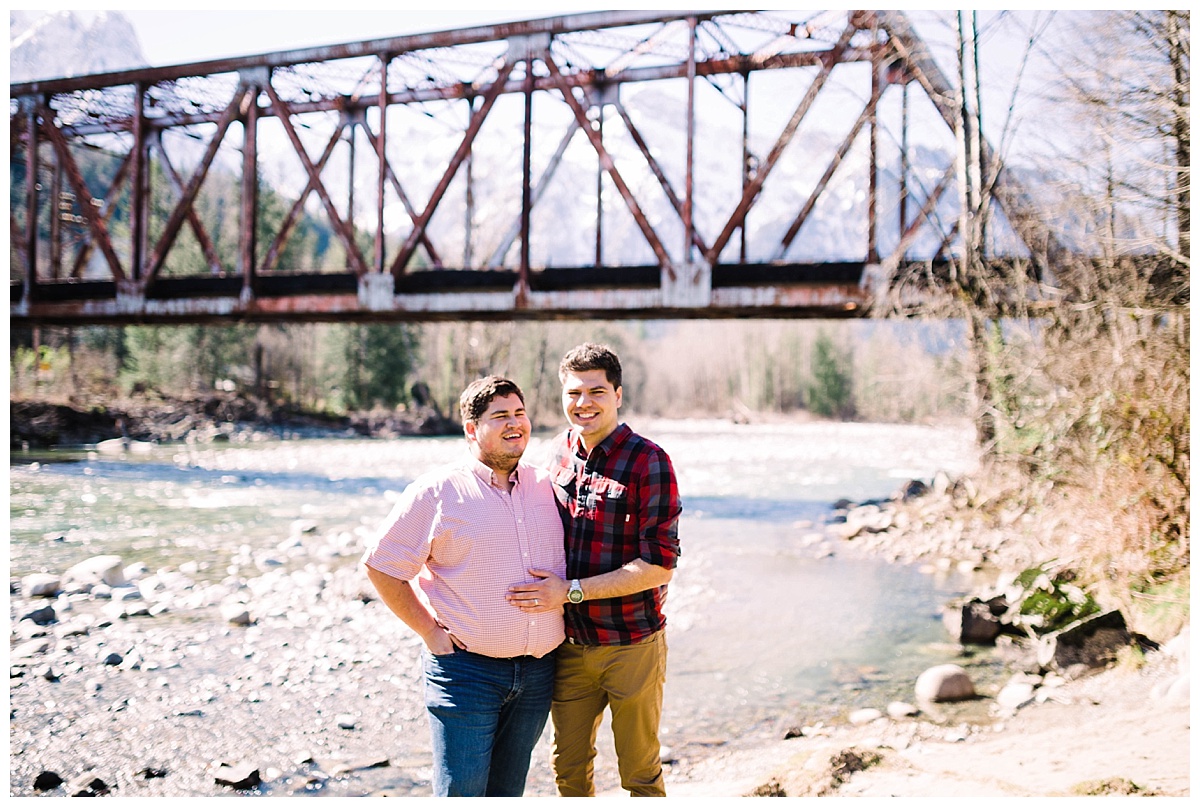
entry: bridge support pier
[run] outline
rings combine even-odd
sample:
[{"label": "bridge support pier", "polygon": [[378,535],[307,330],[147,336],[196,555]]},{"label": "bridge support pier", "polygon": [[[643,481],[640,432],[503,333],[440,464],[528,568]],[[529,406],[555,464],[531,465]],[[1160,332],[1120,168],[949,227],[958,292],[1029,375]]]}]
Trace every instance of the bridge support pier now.
[{"label": "bridge support pier", "polygon": [[674,266],[674,277],[667,271],[662,272],[662,282],[663,306],[670,308],[708,307],[712,300],[712,267],[706,261],[684,263]]},{"label": "bridge support pier", "polygon": [[395,280],[391,273],[369,272],[359,277],[358,288],[359,304],[371,311],[389,311],[394,308]]},{"label": "bridge support pier", "polygon": [[145,311],[146,301],[144,290],[136,281],[126,279],[117,281],[115,296],[115,310],[123,315],[138,315]]}]

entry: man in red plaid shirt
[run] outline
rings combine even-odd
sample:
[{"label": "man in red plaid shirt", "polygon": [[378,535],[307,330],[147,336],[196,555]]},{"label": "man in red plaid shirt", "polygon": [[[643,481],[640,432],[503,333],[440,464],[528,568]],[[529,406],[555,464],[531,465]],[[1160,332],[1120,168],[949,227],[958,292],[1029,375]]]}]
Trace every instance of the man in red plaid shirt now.
[{"label": "man in red plaid shirt", "polygon": [[677,530],[681,507],[674,471],[667,453],[617,419],[623,391],[620,360],[608,347],[587,343],[568,351],[560,366],[564,411],[571,427],[556,439],[551,469],[559,502],[569,517],[566,539],[567,579],[542,569],[529,572],[542,581],[511,586],[509,600],[527,612],[542,613],[564,607],[567,642],[560,646],[551,715],[555,729],[554,764],[560,796],[594,796],[593,775],[596,733],[606,707],[611,710],[613,735],[622,787],[635,796],[666,796],[658,737],[666,663],[664,599],[680,553]]}]

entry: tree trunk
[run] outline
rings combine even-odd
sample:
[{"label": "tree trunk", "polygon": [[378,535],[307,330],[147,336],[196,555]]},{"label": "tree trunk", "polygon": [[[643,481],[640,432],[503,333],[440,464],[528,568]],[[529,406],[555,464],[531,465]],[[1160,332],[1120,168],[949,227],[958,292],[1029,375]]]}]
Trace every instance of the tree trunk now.
[{"label": "tree trunk", "polygon": [[957,112],[960,203],[959,233],[962,240],[962,258],[956,280],[961,299],[966,307],[971,354],[973,358],[977,413],[975,419],[978,445],[986,451],[994,447],[996,432],[994,391],[992,383],[992,362],[988,343],[987,316],[983,309],[987,302],[984,256],[980,211],[987,205],[980,174],[981,145],[975,119],[970,108],[971,68],[975,63],[978,41],[973,21],[968,32],[964,11],[958,12],[958,43],[959,79]]},{"label": "tree trunk", "polygon": [[1173,133],[1176,151],[1176,194],[1175,203],[1179,232],[1179,253],[1188,261],[1190,254],[1190,105],[1188,96],[1190,83],[1190,56],[1182,41],[1182,27],[1190,24],[1190,15],[1181,21],[1181,13],[1177,11],[1167,11],[1169,56],[1175,83],[1171,95],[1173,110]]},{"label": "tree trunk", "polygon": [[995,443],[997,431],[996,422],[996,411],[994,403],[995,391],[992,384],[992,368],[986,319],[978,307],[972,306],[968,316],[971,350],[975,365],[974,369],[977,409],[975,420],[977,436],[977,444],[984,449],[990,449]]}]

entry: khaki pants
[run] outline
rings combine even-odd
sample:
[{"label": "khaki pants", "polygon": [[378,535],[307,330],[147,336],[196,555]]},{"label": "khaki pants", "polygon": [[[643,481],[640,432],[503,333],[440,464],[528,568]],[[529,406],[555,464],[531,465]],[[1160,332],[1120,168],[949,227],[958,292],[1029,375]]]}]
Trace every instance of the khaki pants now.
[{"label": "khaki pants", "polygon": [[587,646],[565,643],[557,650],[557,669],[551,713],[554,729],[553,759],[559,796],[595,796],[593,779],[597,732],[606,706],[611,709],[613,735],[622,787],[635,796],[665,796],[658,732],[661,714],[667,651],[665,633],[660,631],[637,644],[617,646]]}]

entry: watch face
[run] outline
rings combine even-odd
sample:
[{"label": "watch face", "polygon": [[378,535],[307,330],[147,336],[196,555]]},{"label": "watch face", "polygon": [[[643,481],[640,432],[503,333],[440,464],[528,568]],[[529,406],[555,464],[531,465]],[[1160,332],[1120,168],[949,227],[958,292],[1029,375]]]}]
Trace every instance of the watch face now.
[{"label": "watch face", "polygon": [[583,593],[581,589],[573,586],[568,593],[568,599],[573,603],[578,603],[583,601]]}]

